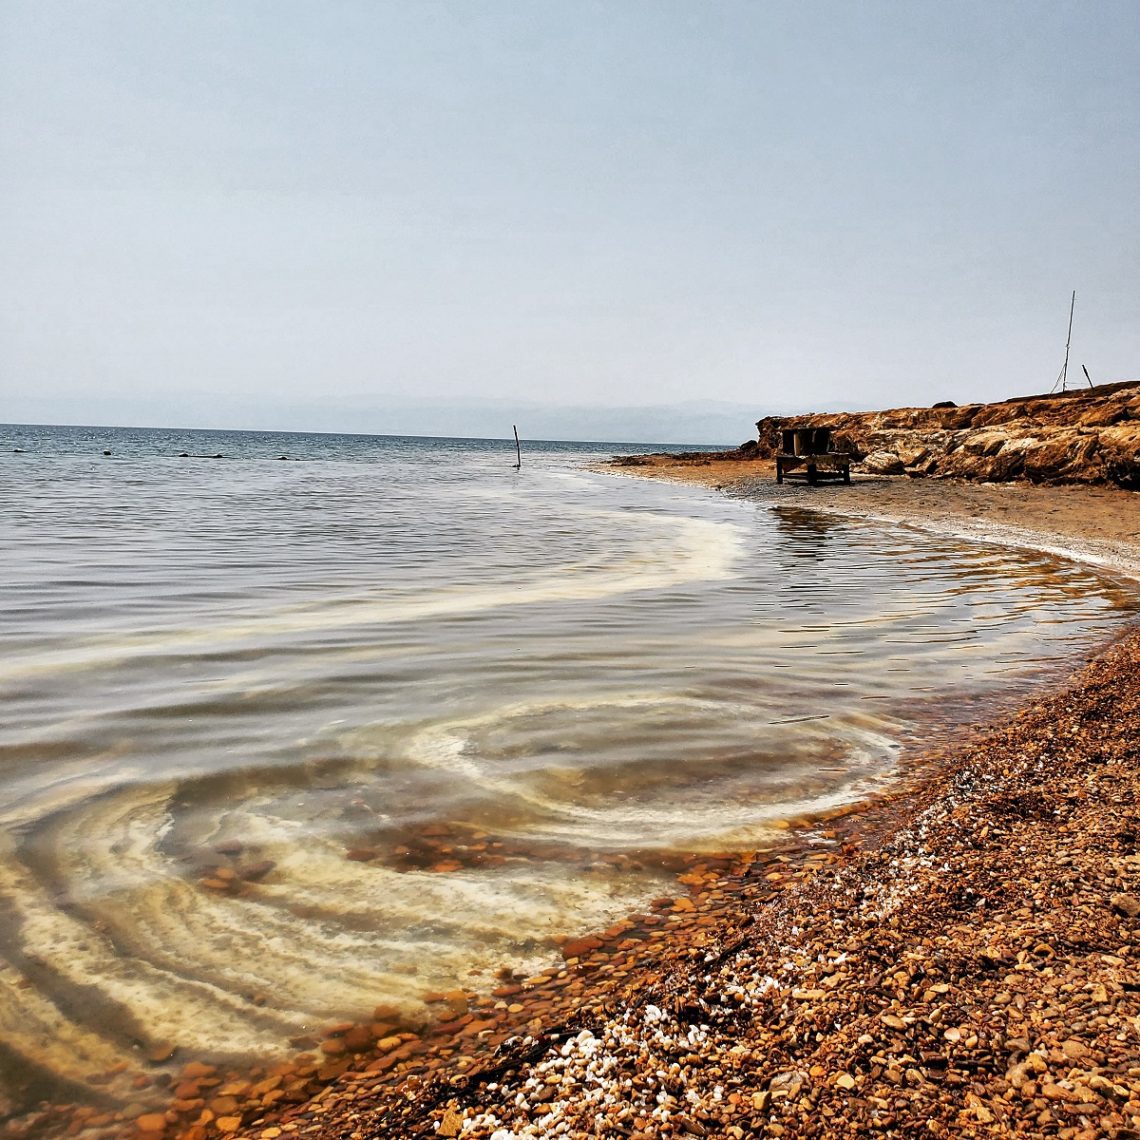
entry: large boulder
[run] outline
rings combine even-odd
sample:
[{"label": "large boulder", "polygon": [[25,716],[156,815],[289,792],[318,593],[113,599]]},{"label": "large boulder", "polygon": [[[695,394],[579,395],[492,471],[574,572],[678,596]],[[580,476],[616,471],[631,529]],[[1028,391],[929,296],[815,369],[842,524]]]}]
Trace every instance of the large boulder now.
[{"label": "large boulder", "polygon": [[905,473],[905,466],[898,454],[892,451],[880,450],[873,452],[865,457],[859,465],[860,470],[868,474],[885,475],[901,475]]}]

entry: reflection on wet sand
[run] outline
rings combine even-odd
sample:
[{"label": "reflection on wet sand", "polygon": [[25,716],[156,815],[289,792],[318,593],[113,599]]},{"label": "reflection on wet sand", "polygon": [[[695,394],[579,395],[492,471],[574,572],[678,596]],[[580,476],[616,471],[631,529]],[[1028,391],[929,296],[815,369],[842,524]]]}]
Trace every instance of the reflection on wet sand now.
[{"label": "reflection on wet sand", "polygon": [[796,562],[804,558],[823,558],[830,537],[844,525],[840,519],[817,512],[793,507],[776,507],[771,512],[776,524],[772,553],[788,571],[793,570]]}]

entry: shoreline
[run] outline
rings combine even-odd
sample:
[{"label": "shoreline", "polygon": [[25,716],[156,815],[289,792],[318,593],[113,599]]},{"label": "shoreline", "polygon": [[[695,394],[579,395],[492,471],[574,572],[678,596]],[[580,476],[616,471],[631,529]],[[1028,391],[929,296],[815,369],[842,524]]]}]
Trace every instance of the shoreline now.
[{"label": "shoreline", "polygon": [[[1140,711],[1140,630],[1135,628],[1063,687],[1031,702],[1005,724],[981,731],[944,771],[866,809],[834,858],[795,870],[746,872],[726,917],[694,933],[677,931],[614,1000],[584,1007],[579,1018],[519,1043],[513,1054],[479,1079],[406,1088],[410,1103],[385,1103],[371,1123],[399,1136],[457,1135],[499,1138],[593,1135],[598,1112],[605,1121],[600,1136],[838,1136],[857,1130],[889,1134],[1131,1136],[1140,1125],[1140,865],[1140,815],[1105,813],[1097,792],[1135,809],[1140,789],[1129,723]],[[345,1134],[315,1120],[295,1133],[327,1140]],[[774,889],[748,891],[748,880]]]},{"label": "shoreline", "polygon": [[[931,862],[931,834],[959,814],[942,839],[959,837],[966,800],[951,802],[964,782],[1017,795],[1030,772],[994,772],[999,738],[1031,744],[1057,735],[1066,701],[1089,708],[1115,683],[1132,713],[1140,712],[1140,626],[1135,621],[1073,679],[1051,687],[996,724],[966,726],[888,792],[814,820],[798,820],[786,847],[757,853],[695,857],[678,869],[678,893],[604,931],[571,939],[563,948],[563,963],[528,979],[505,975],[491,996],[456,990],[435,996],[438,1019],[428,1027],[399,1025],[391,1010],[376,1009],[373,1023],[328,1027],[307,1052],[282,1063],[231,1071],[191,1062],[172,1083],[169,1111],[135,1113],[135,1123],[85,1114],[85,1134],[204,1139],[218,1135],[347,1137],[363,1127],[361,1135],[541,1137],[565,1124],[567,1136],[594,1135],[591,1113],[603,1112],[608,1135],[839,1135],[855,1122],[872,1129],[936,1128],[879,1105],[885,1084],[920,1105],[934,1090],[964,1117],[941,1117],[944,1133],[967,1127],[1001,1131],[1008,1111],[980,1094],[950,1063],[932,1062],[913,1039],[895,1063],[851,1061],[841,1070],[797,1055],[784,1030],[824,1025],[845,994],[865,1006],[868,995],[850,953],[826,976],[817,968],[854,939],[881,955],[881,927],[832,933],[835,946],[825,949],[819,929],[822,899],[851,924],[853,894],[884,889],[883,852],[893,851],[897,914],[908,914],[899,861]],[[630,472],[702,483],[773,506],[818,509],[818,488],[780,486],[778,496],[756,498],[756,462],[748,475],[728,479],[721,463]],[[1140,1126],[1140,1024],[1128,1048],[1138,1070],[1131,1075],[1101,1064],[1092,1076],[1128,1093],[1103,1092],[1090,1136]],[[1109,572],[1140,579],[1140,541],[1110,557],[1089,510],[1073,511],[1086,524],[1082,533],[1063,535]],[[938,530],[920,511],[873,516],[837,494],[823,511]],[[1053,1073],[1064,1042],[1042,1052],[1027,1037],[1013,1065],[1026,1065],[1041,1092],[1041,1072]],[[1032,1118],[1017,1115],[1018,1135],[1058,1133],[1040,1114],[1076,1102],[1050,1092]],[[745,1009],[754,1023],[775,1012],[784,1027],[760,1047],[738,1029]],[[878,1013],[850,1047],[867,1052],[883,1026],[913,1038],[915,1021],[890,1013],[905,1029],[897,1030]],[[797,984],[789,987],[779,975],[788,952],[799,958],[814,929],[818,961],[796,964]],[[930,1037],[940,1058],[973,1036],[956,1023]],[[1140,939],[1140,925],[1124,914],[1129,929],[1108,955],[1129,964],[1128,945]],[[671,1078],[639,1087],[637,1072],[650,1056]],[[1127,742],[1101,717],[1105,749],[1124,756]],[[1140,1017],[1133,990],[1117,988],[1129,1011],[1105,1016]],[[719,996],[708,977],[732,969],[734,979]],[[932,997],[926,1005],[946,1005],[961,981]],[[907,832],[924,827],[920,856]],[[828,1032],[813,1056],[839,1042]],[[1002,542],[996,532],[962,538]],[[946,483],[936,486],[945,512]],[[1048,820],[1042,808],[1027,822]],[[1014,953],[1008,969],[1024,965]]]},{"label": "shoreline", "polygon": [[895,524],[967,540],[1047,553],[1094,566],[1133,580],[1140,580],[1140,493],[1107,486],[1079,484],[984,483],[945,479],[913,479],[906,476],[853,475],[851,485],[833,483],[810,487],[802,483],[776,484],[774,463],[766,460],[652,455],[594,465],[592,470],[706,487],[768,507],[791,506],[840,517]]}]

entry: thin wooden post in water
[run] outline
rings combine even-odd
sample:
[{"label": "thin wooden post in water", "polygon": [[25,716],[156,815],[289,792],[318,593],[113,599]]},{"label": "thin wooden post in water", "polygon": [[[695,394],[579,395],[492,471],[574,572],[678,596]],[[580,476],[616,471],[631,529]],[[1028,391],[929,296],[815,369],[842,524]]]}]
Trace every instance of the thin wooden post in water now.
[{"label": "thin wooden post in water", "polygon": [[521,448],[519,442],[519,438],[517,429],[517,425],[512,425],[513,427],[516,444],[517,462],[515,466],[514,464],[516,470],[521,470]]}]

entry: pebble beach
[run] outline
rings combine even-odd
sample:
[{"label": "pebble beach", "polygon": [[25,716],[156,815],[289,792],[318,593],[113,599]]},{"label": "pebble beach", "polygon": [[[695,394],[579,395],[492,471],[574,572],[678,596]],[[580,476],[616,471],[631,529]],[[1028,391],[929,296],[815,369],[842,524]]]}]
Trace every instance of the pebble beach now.
[{"label": "pebble beach", "polygon": [[1140,1140],[1140,347],[1136,173],[1140,168],[1140,1],[1085,5],[893,3],[270,3],[0,0],[0,154],[6,158],[0,244],[11,251],[0,350],[0,1140],[1023,1140]]},{"label": "pebble beach", "polygon": [[[833,1136],[857,1133],[904,1135],[1132,1136],[1140,1123],[1140,975],[1137,971],[1140,906],[1135,722],[1140,709],[1140,638],[1133,634],[1083,670],[1065,690],[1026,707],[1008,724],[982,735],[949,761],[946,770],[900,800],[871,808],[835,854],[746,869],[697,887],[695,908],[703,916],[648,947],[622,980],[584,986],[582,999],[561,998],[544,1029],[503,1044],[493,1062],[414,1078],[396,1098],[378,1096],[368,1077],[357,1077],[336,1097],[294,1130],[319,1137],[450,1135],[507,1138],[554,1136]],[[610,961],[603,948],[574,947],[562,984],[570,992]]]},{"label": "pebble beach", "polygon": [[[504,970],[492,992],[454,990],[429,995],[431,1019],[408,1023],[391,1007],[376,1008],[371,1020],[326,1026],[285,1062],[232,1072],[191,1060],[167,1080],[165,1109],[103,1113],[95,1106],[53,1108],[8,1130],[10,1135],[78,1134],[202,1140],[215,1136],[340,1138],[462,1136],[483,1140],[541,1137],[992,1135],[1088,1137],[1140,1135],[1140,739],[1140,632],[1133,627],[1044,695],[911,761],[897,786],[867,803],[790,824],[787,843],[761,851],[697,857],[678,862],[675,891],[609,927],[564,940],[559,963],[527,978]],[[1136,576],[1135,495],[1097,488],[1032,488],[1042,506],[988,530],[986,540],[1044,541]],[[920,527],[927,508],[904,500],[914,484],[880,479],[878,491],[858,480],[852,488],[828,488],[812,507],[866,512]],[[745,495],[767,494],[768,481],[755,465],[745,473],[690,462],[636,473],[697,480]],[[926,484],[966,532],[986,488]],[[455,837],[441,833],[433,842],[453,852]]]}]

